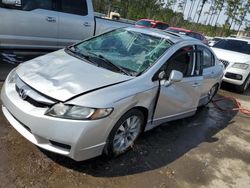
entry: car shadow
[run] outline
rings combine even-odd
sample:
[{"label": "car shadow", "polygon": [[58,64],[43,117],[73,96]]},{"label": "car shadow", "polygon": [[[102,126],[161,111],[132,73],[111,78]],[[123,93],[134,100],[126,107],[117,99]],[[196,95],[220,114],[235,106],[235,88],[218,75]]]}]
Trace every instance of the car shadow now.
[{"label": "car shadow", "polygon": [[[67,168],[83,173],[89,174],[96,177],[113,177],[130,175],[157,169],[171,163],[202,143],[206,142],[211,143],[219,141],[216,134],[225,128],[230,124],[237,113],[236,111],[224,112],[217,109],[211,104],[210,104],[205,107],[200,107],[194,116],[180,120],[166,123],[156,128],[141,135],[141,136],[132,150],[116,158],[109,158],[104,155],[87,161],[77,162],[70,159],[41,149],[43,153],[55,162]],[[229,101],[224,102],[222,101],[220,105],[226,108],[232,107],[233,103]],[[215,96],[221,98],[222,96]]]},{"label": "car shadow", "polygon": [[231,92],[244,96],[250,96],[250,85],[248,88],[244,93],[238,93],[240,92],[236,90],[238,89],[233,85],[225,82],[222,82],[221,89]]}]

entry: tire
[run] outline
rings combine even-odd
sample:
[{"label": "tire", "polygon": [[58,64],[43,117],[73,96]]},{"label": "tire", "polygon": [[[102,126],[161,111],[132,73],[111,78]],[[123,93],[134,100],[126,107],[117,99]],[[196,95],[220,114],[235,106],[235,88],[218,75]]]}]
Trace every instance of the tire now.
[{"label": "tire", "polygon": [[237,91],[241,93],[244,93],[248,88],[250,84],[250,73],[247,78],[245,80],[243,84],[239,86],[236,86]]},{"label": "tire", "polygon": [[[125,153],[132,148],[135,142],[144,129],[144,126],[145,118],[142,112],[141,111],[136,109],[132,109],[126,113],[120,118],[111,131],[109,135],[106,147],[106,153],[108,156],[115,157]],[[128,125],[130,121],[130,126],[128,126]]]},{"label": "tire", "polygon": [[212,100],[217,93],[219,88],[219,84],[215,84],[217,85],[213,85],[213,87],[209,90],[207,102],[203,105],[205,106],[212,101]]}]

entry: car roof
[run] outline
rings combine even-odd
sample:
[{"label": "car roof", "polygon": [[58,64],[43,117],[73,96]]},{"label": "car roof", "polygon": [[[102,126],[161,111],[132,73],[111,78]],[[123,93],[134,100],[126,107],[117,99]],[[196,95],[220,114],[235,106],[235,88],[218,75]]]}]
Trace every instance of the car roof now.
[{"label": "car roof", "polygon": [[188,30],[183,28],[174,27],[170,27],[167,29],[171,29],[185,32],[194,32],[192,30]]},{"label": "car roof", "polygon": [[236,40],[241,41],[250,42],[250,39],[246,38],[238,38],[232,37],[228,37],[224,39]]},{"label": "car roof", "polygon": [[174,27],[169,27],[166,29],[171,29],[180,31],[185,32],[198,34],[204,36],[200,33],[195,31],[182,28]]},{"label": "car roof", "polygon": [[162,21],[150,19],[141,19],[137,21],[147,21],[151,22],[162,23],[167,24],[167,23]]},{"label": "car roof", "polygon": [[149,19],[140,19],[137,21],[153,21],[155,20]]},{"label": "car roof", "polygon": [[196,41],[197,42],[203,44],[198,40],[193,38],[185,35],[179,34],[165,30],[161,30],[152,28],[142,28],[132,27],[128,27],[124,29],[126,29],[132,31],[138,32],[149,35],[156,36],[163,38],[164,38],[168,39],[174,43],[180,42],[184,40]]}]

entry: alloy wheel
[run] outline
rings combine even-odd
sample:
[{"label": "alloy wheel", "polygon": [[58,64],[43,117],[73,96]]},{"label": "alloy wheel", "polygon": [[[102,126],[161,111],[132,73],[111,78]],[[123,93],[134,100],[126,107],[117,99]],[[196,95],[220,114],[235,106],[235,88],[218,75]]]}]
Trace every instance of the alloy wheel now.
[{"label": "alloy wheel", "polygon": [[142,122],[141,118],[135,115],[131,115],[133,116],[128,117],[120,126],[117,130],[113,141],[113,151],[116,153],[122,153],[125,151],[134,144],[134,142],[139,135],[140,133],[141,127],[143,122]]}]

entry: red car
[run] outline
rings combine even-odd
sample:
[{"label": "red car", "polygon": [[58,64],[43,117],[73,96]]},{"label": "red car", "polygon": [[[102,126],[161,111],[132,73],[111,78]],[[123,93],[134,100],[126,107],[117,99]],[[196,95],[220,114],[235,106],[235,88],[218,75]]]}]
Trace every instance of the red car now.
[{"label": "red car", "polygon": [[155,28],[163,30],[167,29],[169,26],[170,25],[166,23],[161,21],[148,19],[142,19],[138,21],[135,24],[136,27],[142,27]]},{"label": "red car", "polygon": [[208,45],[208,42],[206,38],[201,34],[191,30],[189,30],[182,28],[173,27],[169,27],[165,30],[172,32],[186,35],[199,40],[203,42],[204,44]]}]

